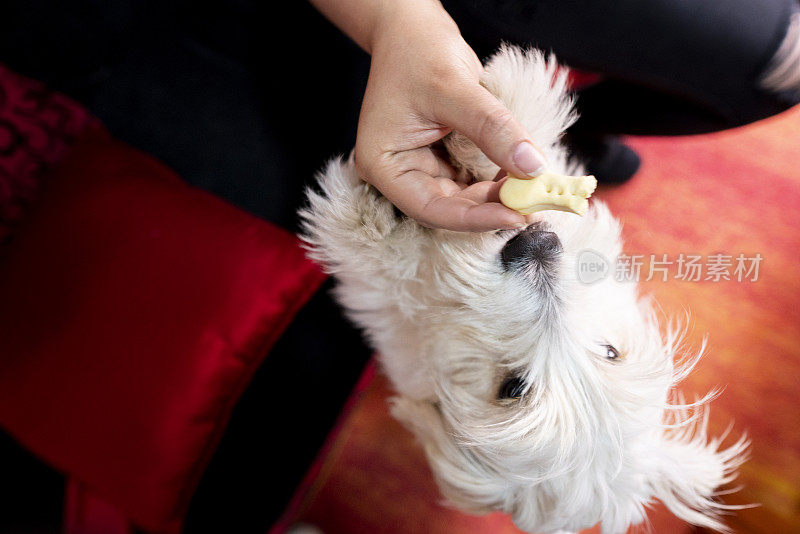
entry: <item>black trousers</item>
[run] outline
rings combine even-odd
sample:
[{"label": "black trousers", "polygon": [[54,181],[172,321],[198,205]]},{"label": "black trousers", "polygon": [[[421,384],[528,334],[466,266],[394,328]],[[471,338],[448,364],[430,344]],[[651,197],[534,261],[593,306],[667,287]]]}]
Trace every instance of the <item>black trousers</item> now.
[{"label": "black trousers", "polygon": [[793,92],[774,94],[759,87],[759,78],[785,36],[791,13],[798,9],[796,0],[533,0],[525,2],[508,0],[444,0],[444,4],[458,22],[464,36],[480,55],[488,55],[503,41],[534,46],[555,52],[560,61],[574,67],[604,74],[607,80],[580,93],[578,103],[581,118],[577,128],[596,132],[647,135],[671,135],[704,133],[746,124],[778,113],[800,101],[800,94]]},{"label": "black trousers", "polygon": [[[19,72],[44,81],[90,107],[115,136],[160,158],[189,182],[216,193],[250,212],[294,231],[303,188],[328,157],[349,151],[354,144],[358,112],[368,71],[368,57],[304,2],[269,3],[255,0],[190,1],[186,0],[7,0],[0,8],[0,60]],[[550,49],[569,65],[606,74],[605,81],[581,93],[578,102],[582,116],[576,130],[640,134],[680,134],[706,132],[740,125],[778,113],[799,101],[796,94],[771,94],[760,89],[757,80],[783,38],[796,0],[445,0],[445,4],[480,57],[490,55],[501,41]],[[298,316],[268,358],[235,411],[227,433],[198,490],[187,520],[187,531],[262,532],[279,515],[319,447],[370,353],[330,299],[326,286]],[[1,500],[9,507],[0,514],[0,528],[26,510],[42,510],[41,501],[34,508],[14,504],[13,492]],[[9,465],[1,484],[13,487],[14,469]]]}]

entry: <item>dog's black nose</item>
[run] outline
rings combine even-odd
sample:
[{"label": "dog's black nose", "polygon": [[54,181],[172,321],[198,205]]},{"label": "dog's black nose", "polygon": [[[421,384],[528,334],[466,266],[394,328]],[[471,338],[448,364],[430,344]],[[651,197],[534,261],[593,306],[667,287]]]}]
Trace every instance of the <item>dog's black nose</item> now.
[{"label": "dog's black nose", "polygon": [[506,243],[501,252],[501,260],[505,268],[527,265],[533,261],[541,263],[547,262],[557,256],[562,250],[561,243],[557,235],[553,232],[542,230],[536,225],[527,228],[512,238]]}]

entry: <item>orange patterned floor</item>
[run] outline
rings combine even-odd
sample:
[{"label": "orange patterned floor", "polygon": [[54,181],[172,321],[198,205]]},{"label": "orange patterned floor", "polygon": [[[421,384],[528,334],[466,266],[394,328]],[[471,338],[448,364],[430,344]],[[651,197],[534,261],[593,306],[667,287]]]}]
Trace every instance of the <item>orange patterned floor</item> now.
[{"label": "orange patterned floor", "polygon": [[[753,439],[752,459],[742,467],[739,481],[746,487],[725,500],[729,503],[762,503],[758,508],[740,511],[728,521],[736,533],[800,533],[800,275],[800,108],[778,117],[730,132],[697,137],[631,139],[631,143],[643,157],[643,168],[631,184],[599,192],[625,224],[626,253],[648,255],[709,254],[763,256],[757,282],[653,280],[642,285],[655,295],[667,315],[691,313],[690,341],[699,346],[703,333],[709,332],[709,353],[683,388],[688,392],[703,392],[716,385],[726,386],[725,393],[713,404],[711,427],[718,433],[734,418],[736,433],[746,429]],[[411,435],[388,415],[384,399],[391,394],[384,379],[378,376],[359,396],[300,505],[300,517],[320,527],[326,533],[518,533],[507,518],[499,514],[476,518],[443,507],[422,454]],[[669,534],[693,531],[662,510],[652,513],[652,532]],[[671,265],[668,276],[673,277],[678,267]]]}]

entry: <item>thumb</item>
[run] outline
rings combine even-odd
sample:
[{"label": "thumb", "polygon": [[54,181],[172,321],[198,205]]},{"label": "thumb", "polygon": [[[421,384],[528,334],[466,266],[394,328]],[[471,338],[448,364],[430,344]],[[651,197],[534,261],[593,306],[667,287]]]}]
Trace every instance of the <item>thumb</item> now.
[{"label": "thumb", "polygon": [[535,146],[525,128],[516,120],[508,109],[487,90],[478,84],[471,84],[469,88],[461,91],[456,98],[447,103],[442,111],[442,122],[469,138],[487,157],[504,170],[520,178],[534,177],[544,173],[546,166],[546,161],[540,150]]}]

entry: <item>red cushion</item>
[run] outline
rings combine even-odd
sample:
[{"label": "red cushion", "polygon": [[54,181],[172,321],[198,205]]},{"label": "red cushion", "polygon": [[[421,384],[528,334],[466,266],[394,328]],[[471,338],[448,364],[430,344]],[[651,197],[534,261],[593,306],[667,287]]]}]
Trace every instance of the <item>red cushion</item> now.
[{"label": "red cushion", "polygon": [[577,70],[570,68],[568,72],[568,83],[571,90],[576,91],[584,89],[601,81],[602,79],[602,75],[595,73]]},{"label": "red cushion", "polygon": [[13,227],[22,217],[27,207],[35,198],[43,171],[61,159],[75,139],[90,127],[98,122],[80,105],[60,93],[51,91],[41,83],[17,74],[0,63],[0,243],[10,234]]},{"label": "red cushion", "polygon": [[95,494],[118,507],[141,528],[169,532],[178,530],[193,492],[227,422],[230,412],[260,362],[297,310],[319,286],[325,276],[305,258],[296,237],[268,223],[248,215],[209,194],[187,186],[161,164],[146,155],[102,136],[80,144],[50,177],[39,206],[14,236],[0,261],[0,424],[32,451],[94,490]]}]

